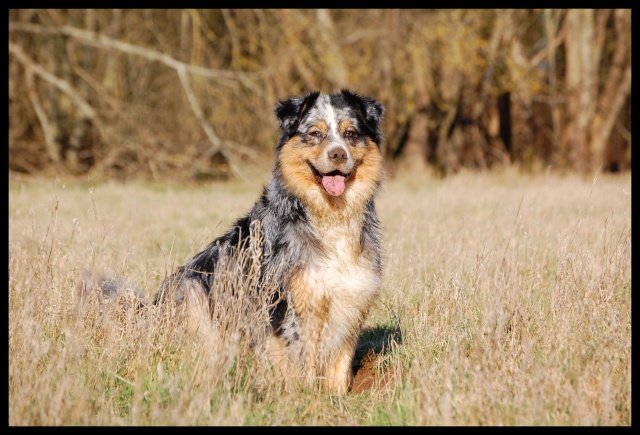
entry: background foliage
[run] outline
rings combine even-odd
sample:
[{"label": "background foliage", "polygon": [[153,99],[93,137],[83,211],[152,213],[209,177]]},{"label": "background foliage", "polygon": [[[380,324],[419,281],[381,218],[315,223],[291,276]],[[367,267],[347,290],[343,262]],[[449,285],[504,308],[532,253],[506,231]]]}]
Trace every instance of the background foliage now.
[{"label": "background foliage", "polygon": [[233,177],[248,178],[252,168],[270,160],[278,133],[272,109],[276,101],[311,90],[334,92],[344,87],[378,98],[387,108],[385,123],[385,154],[390,170],[410,165],[448,175],[466,167],[484,169],[511,163],[526,171],[549,170],[590,172],[599,168],[614,172],[631,168],[631,11],[623,9],[535,10],[297,10],[293,9],[125,10],[24,10],[9,10],[9,170],[18,172],[105,177],[158,179],[169,176],[196,180]]}]

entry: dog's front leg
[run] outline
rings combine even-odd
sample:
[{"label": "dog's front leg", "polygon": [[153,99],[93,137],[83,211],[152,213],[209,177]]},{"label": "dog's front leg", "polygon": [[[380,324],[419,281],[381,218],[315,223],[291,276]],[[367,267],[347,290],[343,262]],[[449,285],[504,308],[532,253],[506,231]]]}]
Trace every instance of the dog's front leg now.
[{"label": "dog's front leg", "polygon": [[352,362],[355,350],[357,335],[354,337],[348,337],[342,345],[334,361],[328,366],[326,374],[326,383],[329,388],[339,394],[345,394],[349,389],[352,383],[353,379]]}]

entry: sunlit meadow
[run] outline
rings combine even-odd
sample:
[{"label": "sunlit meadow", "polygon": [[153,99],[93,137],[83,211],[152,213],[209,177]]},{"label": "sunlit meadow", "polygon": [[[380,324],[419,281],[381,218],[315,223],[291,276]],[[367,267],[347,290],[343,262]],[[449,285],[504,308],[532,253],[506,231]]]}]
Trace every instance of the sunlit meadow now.
[{"label": "sunlit meadow", "polygon": [[[223,341],[185,328],[180,316],[148,308],[138,312],[126,304],[102,303],[94,298],[79,306],[76,290],[83,270],[103,271],[131,279],[150,298],[164,276],[226,230],[235,219],[248,211],[260,192],[262,177],[252,184],[226,182],[195,185],[128,183],[100,183],[9,177],[9,425],[631,425],[631,176],[594,174],[589,177],[549,175],[527,176],[508,170],[489,174],[466,172],[444,179],[410,173],[387,178],[376,205],[384,228],[385,263],[382,293],[363,329],[356,359],[373,374],[369,384],[344,396],[332,396],[316,387],[287,383],[273,374],[263,355],[233,333]],[[238,324],[256,320],[238,317]]]}]

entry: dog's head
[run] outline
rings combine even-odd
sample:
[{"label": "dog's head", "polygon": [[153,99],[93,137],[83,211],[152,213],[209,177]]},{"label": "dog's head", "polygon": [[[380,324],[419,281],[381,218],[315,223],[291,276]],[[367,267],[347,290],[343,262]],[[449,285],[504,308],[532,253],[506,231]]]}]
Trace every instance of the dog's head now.
[{"label": "dog's head", "polygon": [[313,197],[313,201],[321,199],[314,192],[320,192],[324,198],[331,198],[357,195],[371,197],[380,183],[382,175],[382,158],[380,147],[382,136],[380,125],[384,111],[383,105],[371,98],[344,90],[340,93],[325,95],[314,91],[302,97],[289,99],[276,104],[275,110],[282,132],[278,146],[278,156],[277,165],[289,190],[301,197]]}]

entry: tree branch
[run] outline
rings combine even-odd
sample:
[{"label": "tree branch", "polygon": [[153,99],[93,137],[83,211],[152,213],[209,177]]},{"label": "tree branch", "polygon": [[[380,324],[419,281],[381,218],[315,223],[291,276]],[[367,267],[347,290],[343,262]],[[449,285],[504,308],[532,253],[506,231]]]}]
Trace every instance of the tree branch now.
[{"label": "tree branch", "polygon": [[50,73],[27,56],[24,52],[21,47],[9,41],[9,51],[21,64],[30,69],[43,79],[50,83],[68,96],[77,106],[86,118],[90,119],[98,129],[104,137],[104,130],[100,121],[94,109],[65,81]]},{"label": "tree branch", "polygon": [[84,30],[71,26],[51,27],[25,23],[9,23],[9,32],[19,31],[33,33],[48,34],[52,33],[70,36],[96,47],[113,49],[129,54],[145,58],[145,59],[159,62],[173,69],[184,68],[187,72],[209,78],[218,80],[220,84],[227,86],[232,87],[241,76],[245,79],[264,77],[272,73],[268,70],[260,72],[249,72],[229,71],[214,69],[191,65],[177,60],[166,54],[150,49],[141,47],[111,38],[99,33]]},{"label": "tree branch", "polygon": [[41,103],[35,88],[34,75],[33,69],[29,65],[25,65],[25,78],[27,93],[37,116],[44,134],[45,144],[48,155],[55,164],[60,163],[60,146],[56,139],[57,134],[55,125],[50,122]]},{"label": "tree branch", "polygon": [[193,113],[200,124],[207,137],[213,146],[214,147],[211,153],[221,152],[225,157],[234,175],[246,181],[242,173],[237,166],[222,142],[206,119],[202,110],[192,89],[187,71],[185,67],[178,67],[177,72]]}]

